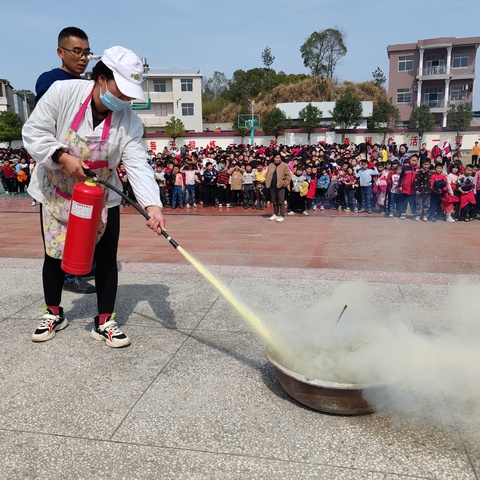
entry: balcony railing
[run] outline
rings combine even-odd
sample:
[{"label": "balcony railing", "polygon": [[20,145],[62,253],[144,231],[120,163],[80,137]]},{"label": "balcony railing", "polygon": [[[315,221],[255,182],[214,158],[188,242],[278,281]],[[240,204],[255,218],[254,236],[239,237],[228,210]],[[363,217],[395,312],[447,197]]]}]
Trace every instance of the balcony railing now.
[{"label": "balcony railing", "polygon": [[447,69],[447,65],[443,65],[439,66],[432,66],[420,69],[418,69],[418,74],[422,76],[442,75],[449,74],[451,70],[451,68]]},{"label": "balcony railing", "polygon": [[429,107],[430,108],[443,108],[445,107],[445,103],[443,99],[439,99],[435,100],[422,101],[421,104],[421,105],[425,105]]},{"label": "balcony railing", "polygon": [[459,68],[447,67],[445,64],[440,66],[432,66],[418,69],[417,74],[419,76],[427,76],[446,75],[450,75],[454,77],[463,76],[469,76],[474,75],[475,71],[474,67],[470,66],[463,68]]}]

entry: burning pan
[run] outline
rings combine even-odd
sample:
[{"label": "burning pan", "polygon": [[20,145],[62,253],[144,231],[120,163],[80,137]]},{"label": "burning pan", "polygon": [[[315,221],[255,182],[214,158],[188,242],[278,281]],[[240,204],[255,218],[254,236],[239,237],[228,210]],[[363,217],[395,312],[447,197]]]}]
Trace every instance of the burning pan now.
[{"label": "burning pan", "polygon": [[384,387],[380,385],[346,384],[346,383],[327,382],[316,379],[311,379],[292,371],[281,365],[272,352],[267,349],[267,356],[269,360],[275,368],[277,378],[286,392],[297,401],[310,408],[331,414],[344,415],[359,415],[373,413],[375,408],[364,398],[364,392],[370,397]]}]

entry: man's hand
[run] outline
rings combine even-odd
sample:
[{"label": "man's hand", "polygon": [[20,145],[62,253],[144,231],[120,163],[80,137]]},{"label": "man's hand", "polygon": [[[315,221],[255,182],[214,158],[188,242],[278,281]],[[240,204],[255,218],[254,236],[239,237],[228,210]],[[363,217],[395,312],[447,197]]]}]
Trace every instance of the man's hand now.
[{"label": "man's hand", "polygon": [[147,226],[159,235],[161,235],[162,230],[165,230],[165,220],[163,215],[159,206],[146,206],[146,211],[150,218],[147,222]]}]

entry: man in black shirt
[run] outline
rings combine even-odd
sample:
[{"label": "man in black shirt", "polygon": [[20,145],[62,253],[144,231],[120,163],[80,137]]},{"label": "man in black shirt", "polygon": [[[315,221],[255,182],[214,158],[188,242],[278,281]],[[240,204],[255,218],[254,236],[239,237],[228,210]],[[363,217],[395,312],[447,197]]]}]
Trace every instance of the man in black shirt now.
[{"label": "man in black shirt", "polygon": [[[35,104],[37,103],[53,83],[58,80],[63,80],[78,79],[85,71],[89,62],[89,55],[91,54],[88,37],[84,31],[76,27],[66,27],[58,34],[58,42],[57,53],[62,61],[62,66],[43,73],[37,80],[35,88],[36,93]],[[95,293],[96,289],[81,277],[69,274],[65,274],[64,289],[70,291],[81,294],[90,293]]]}]

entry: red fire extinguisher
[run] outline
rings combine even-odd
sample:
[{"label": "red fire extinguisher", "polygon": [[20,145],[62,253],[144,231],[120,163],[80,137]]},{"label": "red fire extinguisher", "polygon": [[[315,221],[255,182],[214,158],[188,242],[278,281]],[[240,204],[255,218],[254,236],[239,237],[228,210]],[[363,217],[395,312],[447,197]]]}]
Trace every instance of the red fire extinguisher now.
[{"label": "red fire extinguisher", "polygon": [[89,179],[74,185],[71,206],[67,227],[64,251],[62,261],[62,269],[68,273],[78,275],[83,275],[91,271],[94,253],[103,205],[104,191],[95,181]]}]

